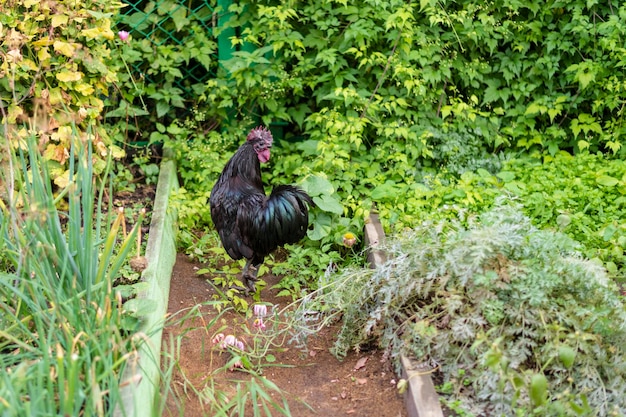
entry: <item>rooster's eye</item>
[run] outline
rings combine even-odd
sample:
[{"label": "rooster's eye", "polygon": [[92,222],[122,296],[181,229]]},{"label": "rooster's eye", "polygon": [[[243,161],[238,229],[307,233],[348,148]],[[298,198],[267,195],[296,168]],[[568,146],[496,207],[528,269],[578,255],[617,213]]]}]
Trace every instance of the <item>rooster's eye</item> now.
[{"label": "rooster's eye", "polygon": [[260,143],[256,143],[254,146],[254,150],[257,152],[259,152],[267,149],[271,149],[272,146],[273,145],[261,142]]}]

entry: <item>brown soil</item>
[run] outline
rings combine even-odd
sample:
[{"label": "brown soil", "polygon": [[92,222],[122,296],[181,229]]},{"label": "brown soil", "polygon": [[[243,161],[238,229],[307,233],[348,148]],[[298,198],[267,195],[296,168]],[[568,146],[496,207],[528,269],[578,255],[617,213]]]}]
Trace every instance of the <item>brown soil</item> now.
[{"label": "brown soil", "polygon": [[[229,400],[246,391],[245,385],[237,386],[237,381],[243,384],[253,378],[251,374],[237,370],[222,369],[232,357],[230,353],[223,351],[210,340],[218,333],[233,334],[242,339],[248,348],[252,343],[252,335],[241,330],[246,324],[250,329],[253,318],[231,311],[219,314],[209,302],[216,293],[207,280],[212,277],[197,275],[196,271],[205,266],[193,263],[183,255],[178,255],[172,276],[168,313],[172,318],[163,333],[164,349],[173,359],[172,395],[168,397],[164,416],[200,417],[217,415],[212,406],[216,401],[210,396],[222,391]],[[292,416],[302,417],[317,416],[392,417],[407,417],[403,399],[398,393],[395,385],[398,379],[389,362],[382,359],[382,353],[378,351],[351,353],[341,362],[328,351],[333,345],[336,327],[323,330],[308,340],[307,350],[302,350],[286,343],[269,351],[277,360],[262,369],[263,377],[277,385],[287,402]],[[261,278],[268,283],[261,293],[262,301],[283,307],[289,304],[290,299],[276,296],[277,291],[271,288],[280,278],[267,274]],[[253,415],[249,399],[246,411],[240,414],[234,410],[223,415]],[[271,399],[279,404],[283,401],[279,392],[271,392]],[[270,406],[271,416],[285,415]],[[259,415],[268,415],[260,408]]]}]

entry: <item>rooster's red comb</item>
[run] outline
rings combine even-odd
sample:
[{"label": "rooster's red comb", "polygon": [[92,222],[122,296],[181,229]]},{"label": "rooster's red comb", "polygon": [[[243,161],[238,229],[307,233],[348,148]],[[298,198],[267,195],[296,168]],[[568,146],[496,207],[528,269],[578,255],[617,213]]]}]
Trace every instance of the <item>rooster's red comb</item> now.
[{"label": "rooster's red comb", "polygon": [[271,143],[273,140],[272,134],[271,134],[270,130],[263,126],[259,126],[251,130],[247,137],[248,141],[261,139],[267,142],[269,141]]}]

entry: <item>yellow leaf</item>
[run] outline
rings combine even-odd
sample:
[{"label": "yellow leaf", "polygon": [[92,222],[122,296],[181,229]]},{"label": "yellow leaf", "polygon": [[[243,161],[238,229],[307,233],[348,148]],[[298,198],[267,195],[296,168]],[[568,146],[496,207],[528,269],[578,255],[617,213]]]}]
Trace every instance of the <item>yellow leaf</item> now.
[{"label": "yellow leaf", "polygon": [[120,159],[126,156],[125,151],[121,148],[115,145],[110,145],[110,147],[109,148],[112,154],[113,158],[118,159]]},{"label": "yellow leaf", "polygon": [[45,62],[48,61],[51,57],[50,53],[49,53],[47,48],[43,48],[38,51],[37,55],[40,62],[45,65]]},{"label": "yellow leaf", "polygon": [[27,129],[24,127],[17,132],[17,138],[20,139],[20,140],[16,149],[28,149],[27,145],[27,141],[22,140],[27,138],[32,134],[29,129]]},{"label": "yellow leaf", "polygon": [[109,19],[104,19],[101,23],[101,25],[97,27],[82,30],[80,34],[90,39],[95,39],[99,37],[102,37],[108,40],[114,40],[114,34],[110,27],[111,24]]},{"label": "yellow leaf", "polygon": [[57,87],[58,88],[53,88],[49,90],[49,101],[51,105],[54,105],[63,103],[63,98],[61,89]]},{"label": "yellow leaf", "polygon": [[102,21],[102,28],[103,36],[108,40],[113,40],[115,36],[115,35],[111,29],[111,20],[107,18]]},{"label": "yellow leaf", "polygon": [[81,72],[77,71],[70,71],[64,70],[55,75],[57,79],[62,82],[66,82],[77,81],[81,79],[83,74]]},{"label": "yellow leaf", "polygon": [[55,41],[53,45],[54,46],[54,50],[64,55],[69,57],[73,57],[76,48],[72,44],[65,42],[59,41]]},{"label": "yellow leaf", "polygon": [[101,28],[97,27],[93,28],[85,29],[81,31],[81,35],[84,36],[89,39],[94,39],[99,37],[102,33],[102,32]]},{"label": "yellow leaf", "polygon": [[74,90],[78,91],[80,93],[85,96],[91,95],[95,90],[94,89],[90,84],[84,83],[78,83],[74,88]]},{"label": "yellow leaf", "polygon": [[[114,83],[119,81],[116,73],[109,71],[107,75],[105,77],[106,82],[109,83]],[[108,89],[104,89],[102,90],[106,90]]]},{"label": "yellow leaf", "polygon": [[92,81],[96,89],[98,89],[99,93],[107,97],[109,96],[108,85],[110,84],[106,84],[102,82],[93,80],[95,81]]},{"label": "yellow leaf", "polygon": [[63,174],[55,178],[54,181],[55,184],[62,189],[66,188],[69,184],[69,172],[67,169]]},{"label": "yellow leaf", "polygon": [[36,71],[40,68],[39,67],[35,62],[30,59],[23,59],[20,64],[23,67],[21,68],[26,68],[32,71]]},{"label": "yellow leaf", "polygon": [[90,96],[92,97],[89,97],[89,102],[91,106],[101,112],[104,107],[104,102],[100,99],[94,96]]},{"label": "yellow leaf", "polygon": [[103,35],[105,39],[109,40],[113,40],[115,36],[113,31],[109,28],[107,28],[103,31]]},{"label": "yellow leaf", "polygon": [[53,44],[53,40],[49,38],[45,38],[32,42],[32,43],[34,46],[41,47],[49,46]]},{"label": "yellow leaf", "polygon": [[73,129],[69,126],[60,126],[57,131],[51,135],[51,138],[59,142],[65,142],[69,143],[71,138],[73,134]]},{"label": "yellow leaf", "polygon": [[56,14],[51,18],[51,23],[52,27],[56,27],[55,28],[60,26],[65,25],[68,23],[68,16],[63,14]]},{"label": "yellow leaf", "polygon": [[15,124],[18,117],[23,114],[23,110],[20,106],[13,104],[12,103],[9,107],[8,116],[8,122],[11,124]]}]

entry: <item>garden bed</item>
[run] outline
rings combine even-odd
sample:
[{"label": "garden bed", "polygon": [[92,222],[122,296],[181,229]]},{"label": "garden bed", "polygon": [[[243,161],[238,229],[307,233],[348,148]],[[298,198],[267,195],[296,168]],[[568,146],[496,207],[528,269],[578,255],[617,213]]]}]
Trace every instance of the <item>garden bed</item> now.
[{"label": "garden bed", "polygon": [[[276,359],[263,365],[262,375],[277,386],[283,392],[271,391],[272,399],[278,403],[282,402],[280,396],[284,395],[293,416],[328,416],[332,415],[398,417],[408,415],[396,387],[397,379],[390,364],[378,350],[353,352],[343,361],[338,360],[330,353],[336,329],[330,326],[308,340],[306,351],[283,342],[268,352]],[[165,416],[185,415],[190,416],[216,415],[208,400],[219,391],[232,398],[237,395],[236,384],[250,380],[251,374],[237,370],[229,371],[227,363],[231,358],[230,354],[221,350],[212,340],[218,333],[235,334],[248,347],[252,345],[250,335],[242,332],[241,326],[252,327],[250,318],[231,310],[220,315],[218,320],[212,321],[218,312],[206,302],[216,298],[216,290],[206,281],[212,279],[211,275],[197,275],[197,270],[205,266],[191,261],[183,255],[178,255],[172,276],[168,313],[175,320],[163,330],[163,344],[166,356],[171,351],[176,352],[176,369],[172,383],[173,395],[168,400]],[[281,278],[267,273],[263,278],[269,285],[261,291],[261,301],[282,308],[291,303],[289,298],[276,296],[278,290],[270,288]],[[271,415],[281,415],[277,410]]]}]

